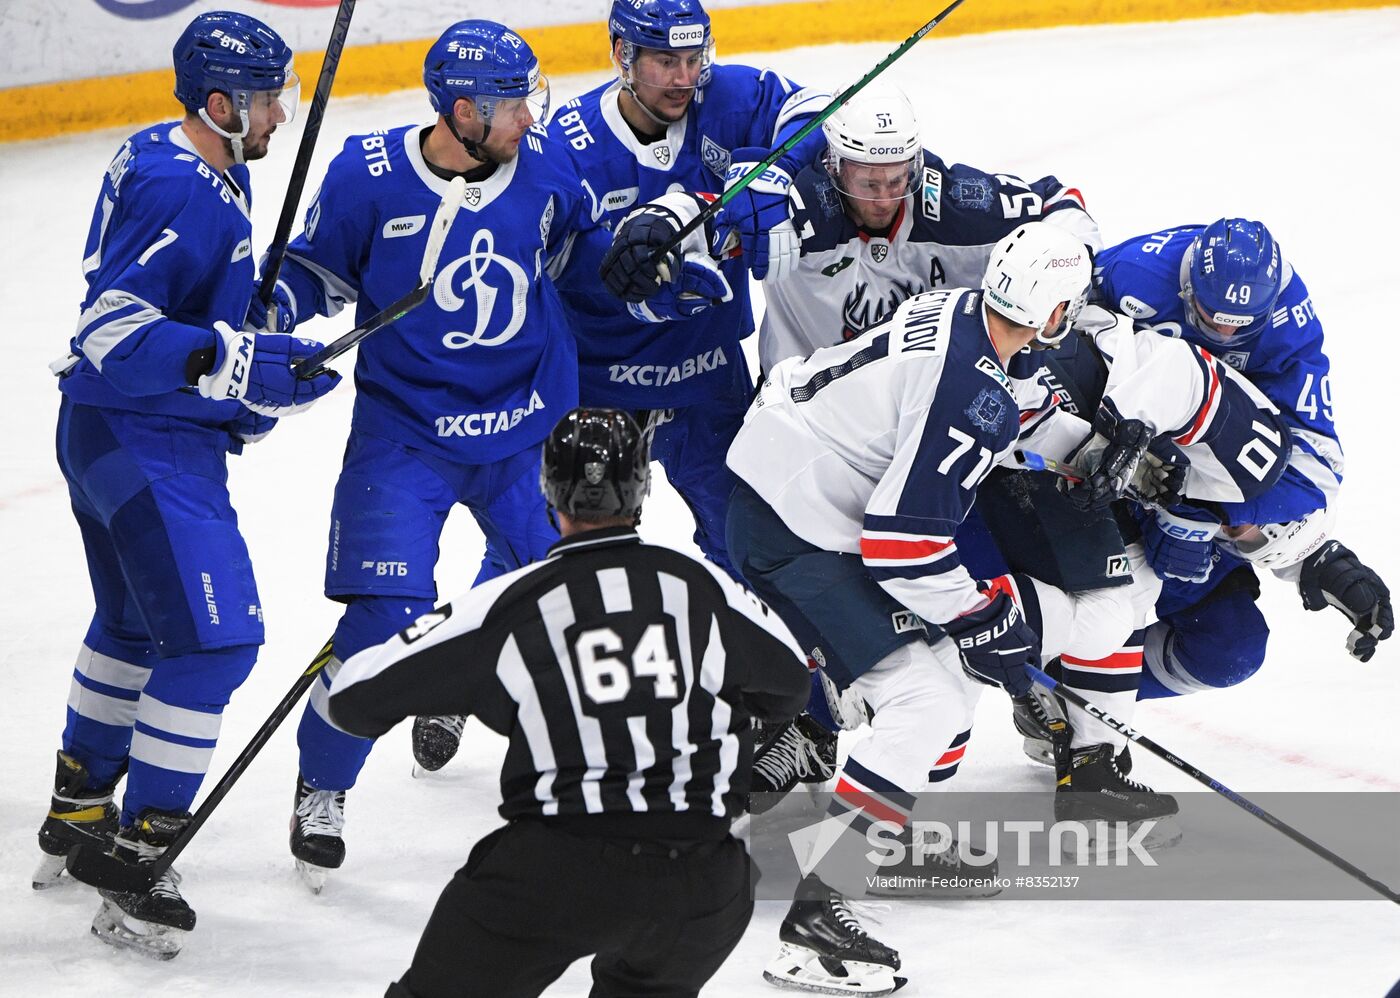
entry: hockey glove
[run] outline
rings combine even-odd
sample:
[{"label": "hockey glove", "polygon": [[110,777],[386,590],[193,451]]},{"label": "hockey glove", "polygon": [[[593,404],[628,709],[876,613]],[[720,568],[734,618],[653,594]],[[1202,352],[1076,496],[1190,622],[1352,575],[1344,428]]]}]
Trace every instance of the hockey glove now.
[{"label": "hockey glove", "polygon": [[1214,561],[1214,542],[1221,529],[1221,523],[1209,513],[1189,506],[1177,506],[1170,510],[1158,509],[1153,513],[1153,524],[1145,526],[1143,542],[1148,562],[1158,577],[1196,583],[1205,582],[1209,577]]},{"label": "hockey glove", "polygon": [[1394,617],[1388,588],[1375,572],[1360,562],[1353,552],[1339,542],[1332,540],[1302,562],[1298,582],[1299,590],[1305,609],[1316,612],[1328,605],[1334,606],[1348,618],[1355,628],[1347,638],[1348,652],[1363,663],[1374,655],[1378,643],[1389,638],[1394,631]]},{"label": "hockey glove", "polygon": [[665,310],[676,312],[675,317],[687,317],[733,296],[707,249],[714,230],[708,225],[696,230],[660,259],[653,262],[654,255],[672,240],[678,231],[699,213],[703,202],[696,196],[675,191],[638,208],[622,220],[600,265],[600,278],[611,293],[633,306],[661,297],[651,310],[656,319],[637,314],[648,321],[661,321]]},{"label": "hockey glove", "polygon": [[253,294],[244,322],[244,331],[286,333],[295,328],[297,317],[286,285],[280,281],[275,286],[270,306],[264,306],[259,295],[259,286],[255,281]]},{"label": "hockey glove", "polygon": [[1014,696],[1024,695],[1031,689],[1031,681],[1025,669],[1026,665],[1040,665],[1040,636],[1028,625],[1016,603],[1003,592],[997,592],[988,605],[957,618],[943,625],[943,629],[958,648],[965,672],[973,679],[989,685],[1001,686]]},{"label": "hockey glove", "polygon": [[1136,469],[1128,491],[1131,498],[1144,505],[1166,508],[1178,505],[1184,500],[1187,475],[1191,461],[1183,451],[1163,435],[1154,439]]},{"label": "hockey glove", "polygon": [[276,417],[261,414],[250,409],[245,409],[241,415],[224,426],[231,436],[230,454],[240,454],[245,446],[259,442],[270,433],[278,421]]},{"label": "hockey glove", "polygon": [[1101,407],[1094,420],[1094,432],[1068,456],[1067,463],[1080,467],[1088,473],[1088,480],[1073,483],[1063,479],[1059,484],[1073,506],[1083,511],[1102,510],[1124,495],[1152,439],[1151,431],[1142,421],[1134,419],[1118,419]]},{"label": "hockey glove", "polygon": [[[773,165],[768,168],[721,209],[716,218],[717,228],[732,228],[737,236],[743,256],[757,280],[780,280],[795,269],[800,258],[801,241],[793,222],[793,213],[800,203],[800,196],[793,186],[791,176],[781,166]],[[768,150],[760,148],[735,149],[725,180],[727,190],[769,154]]]},{"label": "hockey glove", "polygon": [[216,353],[211,372],[198,378],[196,387],[202,396],[216,400],[238,400],[251,411],[270,416],[292,415],[308,408],[338,384],[340,376],[330,370],[306,380],[297,378],[290,366],[294,360],[309,356],[323,346],[317,341],[280,334],[233,330],[227,323],[217,321],[215,325]]}]

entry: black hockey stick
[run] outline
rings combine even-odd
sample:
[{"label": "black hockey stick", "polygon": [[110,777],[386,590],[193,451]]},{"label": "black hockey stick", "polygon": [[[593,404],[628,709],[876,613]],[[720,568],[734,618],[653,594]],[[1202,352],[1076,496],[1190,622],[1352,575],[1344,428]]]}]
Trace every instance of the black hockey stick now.
[{"label": "black hockey stick", "polygon": [[713,201],[709,202],[696,216],[686,223],[661,247],[652,254],[648,263],[653,268],[682,243],[684,239],[709,220],[780,158],[794,148],[814,130],[937,26],[962,4],[964,0],[955,1],[913,33],[859,80],[834,97],[829,104]]},{"label": "black hockey stick", "polygon": [[466,180],[459,176],[452,181],[431,223],[419,274],[419,283],[415,288],[383,310],[307,358],[293,362],[294,373],[301,379],[309,379],[325,371],[328,363],[377,330],[396,321],[419,306],[426,300],[435,278],[437,263],[449,232],[465,196]]},{"label": "black hockey stick", "polygon": [[1388,900],[1400,904],[1400,894],[1265,810],[1120,721],[1036,667],[1028,666],[1027,670],[1032,680],[1150,751],[1176,769],[1216,792],[1327,862],[1351,876]]},{"label": "black hockey stick", "polygon": [[258,296],[264,308],[270,306],[288,245],[291,230],[304,187],[314,149],[353,15],[356,0],[340,0],[339,5],[300,142],[275,233],[263,266],[263,274]]},{"label": "black hockey stick", "polygon": [[74,879],[98,888],[122,892],[145,893],[174,862],[249,765],[332,658],[332,641],[328,640],[210,792],[188,823],[162,855],[150,864],[130,864],[95,845],[80,845],[68,852],[65,867]]}]

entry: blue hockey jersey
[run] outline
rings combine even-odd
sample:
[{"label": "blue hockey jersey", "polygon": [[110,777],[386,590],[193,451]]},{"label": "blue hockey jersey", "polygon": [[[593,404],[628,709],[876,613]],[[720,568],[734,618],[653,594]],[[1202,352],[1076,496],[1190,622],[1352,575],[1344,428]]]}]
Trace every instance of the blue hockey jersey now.
[{"label": "blue hockey jersey", "polygon": [[[607,84],[565,104],[549,123],[550,134],[569,149],[588,190],[593,218],[607,227],[579,234],[552,268],[578,334],[581,393],[586,404],[642,408],[674,408],[726,396],[734,382],[732,365],[742,363],[739,342],[754,329],[744,260],[726,259],[720,266],[734,293],[732,299],[685,321],[659,325],[632,318],[625,305],[600,286],[599,263],[611,244],[612,230],[633,209],[670,191],[721,193],[733,150],[749,147],[770,148],[824,105],[823,96],[800,90],[777,73],[736,65],[716,65],[685,117],[670,126],[663,140],[647,145],[635,136],[617,107],[621,83]],[[818,129],[779,164],[795,174],[823,142]]]},{"label": "blue hockey jersey", "polygon": [[220,320],[241,329],[251,297],[255,269],[251,251],[250,195],[247,166],[236,164],[222,174],[199,156],[177,122],[167,122],[128,137],[107,170],[92,217],[82,267],[88,285],[71,348],[80,359],[60,382],[60,389],[76,403],[186,418],[205,425],[222,425],[246,415],[238,401],[205,399],[187,387],[186,366],[190,353],[215,346],[214,323]]},{"label": "blue hockey jersey", "polygon": [[[443,247],[431,296],[423,305],[361,342],[355,369],[357,397],[353,419],[357,429],[465,464],[492,463],[542,441],[557,420],[578,402],[578,378],[574,340],[554,286],[544,272],[545,262],[567,233],[591,225],[586,198],[570,160],[539,129],[526,132],[516,158],[499,166],[487,180],[468,184],[465,201]],[[430,172],[419,147],[423,125],[350,137],[331,165],[307,214],[303,233],[291,243],[282,275],[300,322],[311,314],[334,315],[347,303],[355,301],[357,322],[377,313],[416,286],[428,228],[449,183]]]}]

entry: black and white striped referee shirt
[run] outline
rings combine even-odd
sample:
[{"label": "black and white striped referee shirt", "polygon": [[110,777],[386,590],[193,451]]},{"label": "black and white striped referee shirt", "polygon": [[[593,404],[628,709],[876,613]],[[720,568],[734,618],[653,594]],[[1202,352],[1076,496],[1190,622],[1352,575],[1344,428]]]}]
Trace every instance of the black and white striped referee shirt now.
[{"label": "black and white striped referee shirt", "polygon": [[722,835],[748,789],[752,753],[751,718],[780,721],[801,712],[810,691],[805,656],[786,626],[766,606],[712,565],[663,547],[644,544],[630,527],[580,532],[555,544],[547,559],[483,584],[378,646],[362,651],[344,663],[331,689],[329,708],[335,724],[358,736],[378,737],[409,715],[471,714],[510,740],[501,776],[502,816],[583,820],[594,831],[627,816],[618,833],[680,837]]}]

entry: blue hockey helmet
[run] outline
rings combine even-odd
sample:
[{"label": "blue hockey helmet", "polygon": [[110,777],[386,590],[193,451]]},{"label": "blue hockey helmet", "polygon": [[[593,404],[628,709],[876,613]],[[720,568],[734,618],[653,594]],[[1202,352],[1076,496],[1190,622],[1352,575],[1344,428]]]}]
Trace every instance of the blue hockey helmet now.
[{"label": "blue hockey helmet", "polygon": [[710,19],[699,0],[613,0],[608,21],[610,38],[623,40],[620,67],[629,82],[638,49],[673,50],[700,49],[701,71],[696,86],[703,86],[708,82],[713,56],[713,42],[710,29]]},{"label": "blue hockey helmet", "polygon": [[471,98],[488,126],[493,121],[501,101],[522,100],[526,102],[535,121],[544,121],[549,109],[549,85],[531,48],[521,37],[502,24],[486,20],[464,20],[451,25],[430,47],[424,62],[423,79],[434,110],[450,119],[457,99]]},{"label": "blue hockey helmet", "polygon": [[[266,93],[281,106],[282,121],[292,121],[299,97],[300,82],[292,67],[292,50],[274,30],[256,18],[238,12],[210,11],[195,17],[180,35],[172,50],[176,82],[174,95],[189,112],[198,114],[210,128],[231,141],[235,160],[242,163],[242,141],[249,132],[249,111],[253,108],[255,95]],[[207,113],[207,99],[214,92],[225,93],[241,117],[241,130],[235,134],[214,123]]]},{"label": "blue hockey helmet", "polygon": [[1236,218],[1219,220],[1206,227],[1192,244],[1183,262],[1181,295],[1186,304],[1186,319],[1191,326],[1215,342],[1238,345],[1259,335],[1267,325],[1282,288],[1284,265],[1277,242],[1262,223]]}]

